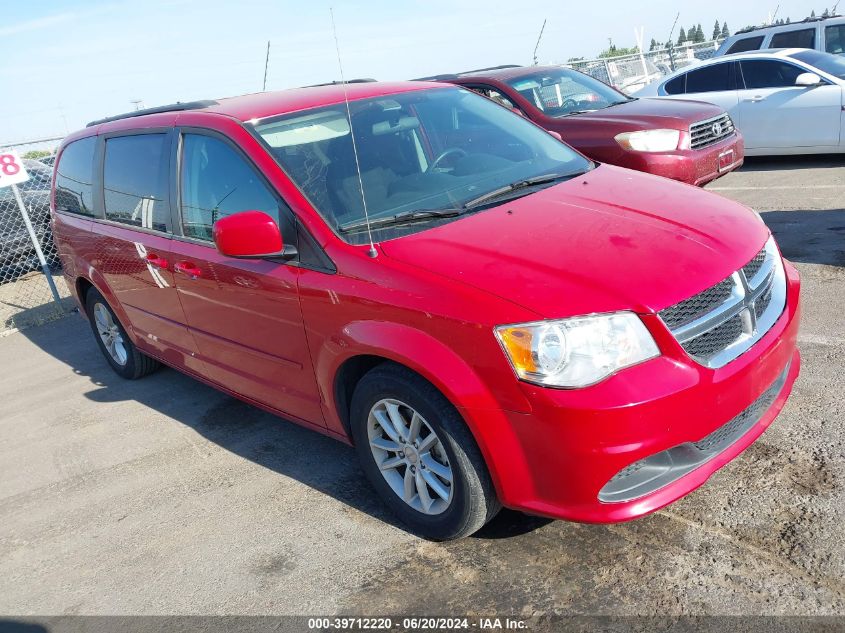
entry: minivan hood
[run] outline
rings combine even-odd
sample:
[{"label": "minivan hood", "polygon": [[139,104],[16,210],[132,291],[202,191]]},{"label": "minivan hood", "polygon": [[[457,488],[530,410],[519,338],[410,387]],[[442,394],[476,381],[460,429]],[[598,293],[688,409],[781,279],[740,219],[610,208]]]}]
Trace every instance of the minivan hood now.
[{"label": "minivan hood", "polygon": [[595,111],[556,119],[562,122],[584,124],[616,125],[621,129],[645,129],[660,128],[688,130],[691,124],[718,116],[725,112],[721,107],[708,103],[674,99],[637,99]]},{"label": "minivan hood", "polygon": [[643,313],[659,311],[716,284],[748,262],[761,249],[770,232],[748,208],[703,190],[648,174],[602,165],[582,176],[522,198],[422,232],[382,243],[382,251],[390,257],[497,295],[548,318],[628,309]]}]

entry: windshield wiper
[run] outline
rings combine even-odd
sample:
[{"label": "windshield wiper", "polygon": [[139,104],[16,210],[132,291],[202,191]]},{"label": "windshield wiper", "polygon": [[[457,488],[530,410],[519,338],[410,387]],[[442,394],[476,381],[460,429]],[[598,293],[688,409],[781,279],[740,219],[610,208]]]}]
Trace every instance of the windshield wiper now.
[{"label": "windshield wiper", "polygon": [[[442,218],[453,217],[461,214],[465,208],[448,208],[446,209],[431,209],[408,211],[399,213],[389,216],[374,218],[369,220],[369,224],[370,228],[392,226],[421,221],[429,220],[433,218]],[[365,219],[361,219],[342,224],[338,226],[338,231],[345,233],[351,232],[366,228],[368,224]]]},{"label": "windshield wiper", "polygon": [[637,100],[637,98],[628,98],[628,99],[612,102],[605,107],[611,107],[622,104],[631,102]]},{"label": "windshield wiper", "polygon": [[584,173],[585,172],[576,172],[565,174],[550,174],[542,175],[512,183],[508,185],[498,188],[475,198],[467,202],[463,206],[464,209],[472,209],[499,198],[518,191],[539,185],[548,184],[560,181],[568,180]]}]

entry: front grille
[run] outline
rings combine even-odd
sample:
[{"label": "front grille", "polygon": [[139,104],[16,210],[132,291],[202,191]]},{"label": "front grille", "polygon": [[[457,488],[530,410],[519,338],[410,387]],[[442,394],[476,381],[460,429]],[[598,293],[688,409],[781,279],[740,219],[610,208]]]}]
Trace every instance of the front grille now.
[{"label": "front grille", "polygon": [[738,314],[721,324],[717,326],[698,337],[692,339],[683,345],[684,349],[692,356],[702,358],[711,358],[717,353],[726,348],[738,338],[742,333],[742,317]]},{"label": "front grille", "polygon": [[763,248],[742,270],[746,277],[749,281],[753,279],[762,267],[766,258],[766,252]]},{"label": "front grille", "polygon": [[735,128],[733,122],[728,114],[725,113],[719,116],[692,124],[690,127],[691,149],[695,150],[705,148],[715,144],[724,139],[729,137],[735,133]]},{"label": "front grille", "polygon": [[671,328],[677,327],[693,321],[700,315],[710,311],[722,304],[730,298],[733,288],[733,281],[728,278],[710,288],[661,312],[661,316],[666,324]]},{"label": "front grille", "polygon": [[660,311],[659,315],[683,348],[693,359],[706,366],[716,368],[723,366],[745,352],[773,326],[785,307],[786,282],[781,259],[774,241],[770,238],[762,250],[748,263],[728,278],[692,297]]}]

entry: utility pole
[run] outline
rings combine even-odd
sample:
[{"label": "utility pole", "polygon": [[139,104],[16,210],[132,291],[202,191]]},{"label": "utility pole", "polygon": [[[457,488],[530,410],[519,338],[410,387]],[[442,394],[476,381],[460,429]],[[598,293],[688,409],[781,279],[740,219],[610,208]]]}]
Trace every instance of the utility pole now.
[{"label": "utility pole", "polygon": [[542,27],[536,43],[533,56],[533,65],[538,65],[538,60],[537,53],[547,20],[545,18]]},{"label": "utility pole", "polygon": [[266,91],[267,74],[268,70],[269,62],[270,42],[268,39],[267,46],[266,57],[265,62],[264,77],[262,91]]},{"label": "utility pole", "polygon": [[129,102],[135,106],[135,111],[138,111],[142,109],[143,105],[143,100],[141,99],[136,99],[138,100],[133,100]]}]

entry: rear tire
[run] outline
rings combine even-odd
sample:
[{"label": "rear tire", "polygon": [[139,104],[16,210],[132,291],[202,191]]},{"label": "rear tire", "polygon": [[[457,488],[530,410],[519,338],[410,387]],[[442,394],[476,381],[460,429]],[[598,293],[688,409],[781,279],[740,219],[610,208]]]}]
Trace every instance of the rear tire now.
[{"label": "rear tire", "polygon": [[132,342],[114,312],[100,292],[91,287],[86,296],[86,310],[94,337],[101,351],[109,364],[118,375],[126,379],[133,380],[148,375],[160,367],[160,363],[139,351]]},{"label": "rear tire", "polygon": [[471,433],[455,407],[431,384],[410,370],[391,362],[375,367],[360,380],[352,397],[350,417],[352,437],[365,474],[390,509],[412,532],[433,540],[450,540],[465,537],[477,531],[496,515],[501,507],[483,457]]}]

